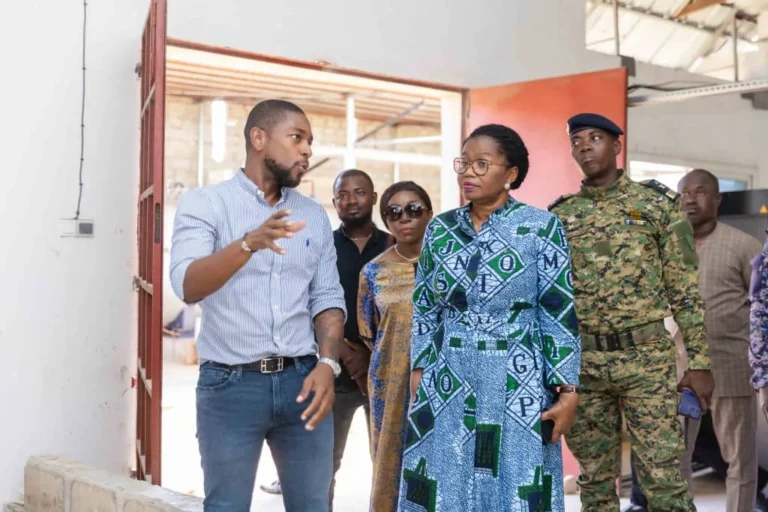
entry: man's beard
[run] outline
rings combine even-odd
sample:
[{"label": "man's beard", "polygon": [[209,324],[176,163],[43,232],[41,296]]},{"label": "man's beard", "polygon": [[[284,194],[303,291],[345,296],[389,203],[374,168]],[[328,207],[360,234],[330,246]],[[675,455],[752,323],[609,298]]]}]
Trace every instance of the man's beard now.
[{"label": "man's beard", "polygon": [[281,189],[282,188],[295,188],[301,183],[301,177],[300,173],[297,177],[292,176],[292,172],[291,168],[284,168],[273,159],[269,157],[265,157],[264,162],[265,166],[270,172]]},{"label": "man's beard", "polygon": [[346,218],[340,218],[341,221],[344,227],[354,229],[360,228],[371,222],[372,218],[372,212],[358,217]]}]

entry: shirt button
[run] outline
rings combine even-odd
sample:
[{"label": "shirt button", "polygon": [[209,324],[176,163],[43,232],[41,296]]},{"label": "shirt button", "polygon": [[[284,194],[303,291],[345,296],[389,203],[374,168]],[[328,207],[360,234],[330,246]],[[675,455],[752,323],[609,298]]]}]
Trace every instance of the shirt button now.
[{"label": "shirt button", "polygon": [[274,278],[278,278],[279,276],[277,272],[273,272],[273,276]]}]

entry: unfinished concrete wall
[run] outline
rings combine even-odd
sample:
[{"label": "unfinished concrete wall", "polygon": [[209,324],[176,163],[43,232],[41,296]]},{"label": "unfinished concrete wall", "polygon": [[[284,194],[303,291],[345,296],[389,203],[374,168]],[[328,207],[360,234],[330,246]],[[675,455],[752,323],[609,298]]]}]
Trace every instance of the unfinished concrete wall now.
[{"label": "unfinished concrete wall", "polygon": [[[219,182],[230,178],[236,170],[244,165],[245,154],[244,125],[252,104],[228,102],[228,119],[226,149],[223,161],[217,162],[212,156],[211,117],[211,101],[202,102],[184,97],[170,96],[167,101],[166,112],[167,123],[166,136],[166,182],[170,188],[177,183],[188,189],[198,187],[199,137],[199,117],[203,115],[203,185]],[[307,174],[298,189],[303,193],[315,197],[325,208],[335,226],[338,218],[331,202],[333,182],[338,174],[343,170],[343,159],[339,157],[331,160]],[[314,145],[345,147],[346,142],[346,121],[345,117],[322,115],[307,112],[314,134]],[[440,203],[440,167],[434,166],[399,164],[399,180],[413,180],[427,190],[436,208]],[[372,137],[370,141],[440,135],[440,127],[402,124],[382,129]],[[357,168],[364,170],[372,177],[379,196],[395,180],[395,165],[388,162],[357,160]],[[385,150],[426,154],[440,156],[440,142],[379,146]],[[380,125],[378,121],[358,120],[358,134],[364,134]],[[373,215],[379,226],[383,228],[377,208]],[[170,194],[167,198],[170,207],[177,202]],[[320,156],[313,156],[311,165],[324,159]]]}]

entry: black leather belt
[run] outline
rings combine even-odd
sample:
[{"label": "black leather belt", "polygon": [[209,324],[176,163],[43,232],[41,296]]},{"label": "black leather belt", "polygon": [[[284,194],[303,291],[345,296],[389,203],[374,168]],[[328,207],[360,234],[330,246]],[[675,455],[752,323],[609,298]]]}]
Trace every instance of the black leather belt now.
[{"label": "black leather belt", "polygon": [[214,366],[231,370],[235,370],[239,367],[241,367],[243,371],[254,371],[265,374],[276,373],[283,371],[287,367],[294,365],[294,358],[274,357],[276,358],[267,358],[255,362],[238,365],[229,365],[218,363],[208,363]]},{"label": "black leather belt", "polygon": [[637,345],[648,343],[658,340],[662,337],[668,335],[664,325],[663,319],[659,321],[653,322],[629,331],[601,334],[594,334],[583,332],[580,333],[582,345],[582,350],[602,351],[619,351],[634,347]]}]

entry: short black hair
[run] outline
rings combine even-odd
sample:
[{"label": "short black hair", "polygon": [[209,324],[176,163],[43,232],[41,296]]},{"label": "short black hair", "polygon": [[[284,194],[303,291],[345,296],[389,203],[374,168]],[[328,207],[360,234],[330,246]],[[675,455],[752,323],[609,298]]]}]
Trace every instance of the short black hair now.
[{"label": "short black hair", "polygon": [[497,124],[490,124],[481,126],[474,130],[464,142],[464,144],[471,139],[482,136],[490,137],[496,142],[500,150],[505,156],[510,167],[518,167],[518,174],[514,182],[511,183],[511,190],[519,188],[525,179],[529,169],[528,151],[522,139],[518,133],[512,129],[506,126]]},{"label": "short black hair", "polygon": [[389,186],[383,193],[380,202],[380,212],[381,218],[386,227],[387,224],[385,213],[388,205],[393,196],[402,191],[410,191],[417,195],[425,205],[429,211],[432,211],[432,205],[431,200],[426,190],[414,182],[412,181],[400,181]]},{"label": "short black hair", "polygon": [[340,173],[334,181],[333,186],[333,190],[334,192],[339,183],[344,179],[350,177],[358,177],[362,178],[368,182],[373,192],[374,188],[374,184],[372,178],[365,172],[359,169],[348,169]]},{"label": "short black hair", "polygon": [[697,168],[692,170],[682,178],[691,175],[695,175],[697,174],[703,177],[712,187],[716,193],[720,193],[719,186],[719,180],[714,174],[709,171],[699,168]]},{"label": "short black hair", "polygon": [[253,107],[248,116],[244,130],[244,134],[247,153],[251,146],[250,139],[250,133],[253,128],[257,127],[265,131],[270,131],[277,122],[283,119],[287,112],[293,112],[306,115],[302,109],[294,103],[283,100],[271,99],[262,101]]}]

